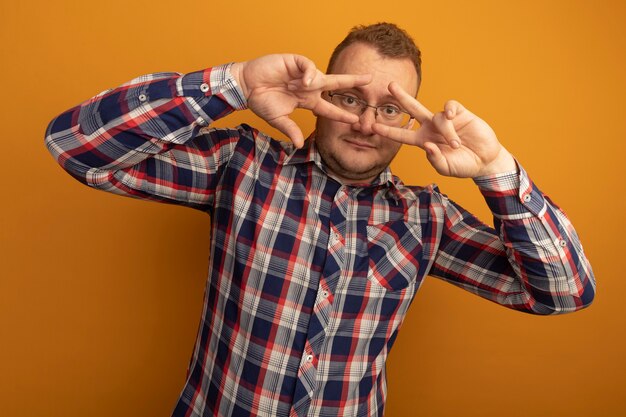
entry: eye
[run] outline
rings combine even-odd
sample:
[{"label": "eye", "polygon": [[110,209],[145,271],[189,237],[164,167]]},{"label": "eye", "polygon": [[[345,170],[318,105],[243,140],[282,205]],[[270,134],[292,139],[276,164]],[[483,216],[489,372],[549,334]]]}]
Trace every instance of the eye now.
[{"label": "eye", "polygon": [[390,118],[396,117],[400,115],[401,114],[401,110],[397,107],[392,105],[386,105],[384,106],[380,106],[379,108],[379,112],[380,112],[382,116]]},{"label": "eye", "polygon": [[343,105],[347,107],[358,107],[360,106],[359,99],[355,97],[347,95],[341,95],[340,98]]}]

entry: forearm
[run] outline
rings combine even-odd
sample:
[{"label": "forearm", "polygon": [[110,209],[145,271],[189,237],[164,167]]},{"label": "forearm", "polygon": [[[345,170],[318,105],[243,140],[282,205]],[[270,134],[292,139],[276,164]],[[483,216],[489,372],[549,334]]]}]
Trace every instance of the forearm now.
[{"label": "forearm", "polygon": [[[583,251],[578,237],[571,223],[560,209],[555,205],[532,184],[521,167],[520,172],[475,179],[494,215],[495,230],[474,224],[475,220],[466,218],[452,225],[447,237],[442,240],[445,254],[441,259],[460,258],[454,262],[444,261],[445,265],[441,269],[445,278],[467,289],[506,306],[537,314],[550,314],[574,311],[585,307],[592,301],[595,291],[595,283],[591,267]],[[470,238],[462,243],[458,242],[460,235]],[[471,246],[476,250],[466,250]],[[458,220],[460,215],[453,214]]]},{"label": "forearm", "polygon": [[[46,135],[46,145],[59,164],[81,182],[91,186],[125,193],[122,187],[112,183],[121,175],[143,178],[155,164],[166,170],[176,168],[176,152],[180,156],[186,154],[199,156],[198,161],[189,164],[191,175],[203,175],[215,170],[215,165],[224,158],[214,153],[219,152],[220,144],[200,143],[194,142],[201,128],[237,109],[245,109],[245,101],[226,67],[217,67],[185,75],[164,73],[139,77],[115,89],[104,92],[58,116],[49,124]],[[153,161],[157,154],[159,161]]]}]

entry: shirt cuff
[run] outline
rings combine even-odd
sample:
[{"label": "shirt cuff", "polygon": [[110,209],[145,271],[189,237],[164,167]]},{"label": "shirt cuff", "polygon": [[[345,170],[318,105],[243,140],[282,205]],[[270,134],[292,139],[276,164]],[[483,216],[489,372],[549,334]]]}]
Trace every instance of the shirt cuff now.
[{"label": "shirt cuff", "polygon": [[495,191],[499,191],[503,192],[511,190],[517,190],[520,186],[520,178],[518,174],[518,170],[512,171],[497,174],[489,175],[473,178],[474,182],[478,185],[481,190]]},{"label": "shirt cuff", "polygon": [[535,186],[522,166],[516,161],[519,170],[481,177],[474,178],[474,182],[478,185],[480,191],[483,195],[494,216],[503,219],[512,219],[528,217],[530,215],[540,216],[545,212],[546,204],[544,197],[541,191]]},{"label": "shirt cuff", "polygon": [[189,73],[180,78],[177,83],[177,88],[179,96],[198,97],[205,97],[216,96],[222,99],[234,110],[245,110],[247,107],[247,102],[240,87],[232,75],[230,69],[233,63],[229,63],[199,71]]}]

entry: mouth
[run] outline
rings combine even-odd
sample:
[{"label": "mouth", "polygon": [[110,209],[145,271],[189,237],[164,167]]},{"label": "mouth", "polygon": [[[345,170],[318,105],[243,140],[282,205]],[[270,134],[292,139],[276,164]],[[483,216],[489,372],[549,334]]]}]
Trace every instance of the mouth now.
[{"label": "mouth", "polygon": [[375,149],[376,147],[372,144],[370,142],[353,138],[348,138],[350,139],[344,139],[347,143],[357,148],[362,149]]}]

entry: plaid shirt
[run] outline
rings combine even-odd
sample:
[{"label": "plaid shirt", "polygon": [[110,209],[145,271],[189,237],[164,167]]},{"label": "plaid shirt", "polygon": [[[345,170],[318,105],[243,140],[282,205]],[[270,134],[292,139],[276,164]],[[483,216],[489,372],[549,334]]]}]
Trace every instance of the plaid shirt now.
[{"label": "plaid shirt", "polygon": [[537,314],[565,313],[581,309],[592,301],[595,289],[593,274],[575,232],[565,215],[530,181],[524,170],[475,180],[494,216],[495,229],[487,226],[432,187],[407,187],[387,169],[372,185],[345,186],[328,177],[313,139],[302,150],[272,139],[245,124],[235,129],[209,129],[209,123],[235,110],[246,109],[246,102],[227,65],[185,75],[160,73],[137,78],[115,90],[106,91],[54,119],[47,130],[47,147],[65,170],[85,184],[117,194],[190,206],[212,215],[210,273],[205,292],[203,316],[185,386],[174,412],[175,416],[382,416],[386,393],[385,362],[409,306],[426,275],[436,276],[506,307]]}]

